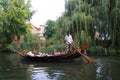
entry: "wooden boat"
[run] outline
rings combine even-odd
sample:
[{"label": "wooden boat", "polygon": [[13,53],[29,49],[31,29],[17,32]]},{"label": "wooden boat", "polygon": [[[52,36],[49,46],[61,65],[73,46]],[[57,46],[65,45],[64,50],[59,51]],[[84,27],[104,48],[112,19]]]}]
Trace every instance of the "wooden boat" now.
[{"label": "wooden boat", "polygon": [[27,53],[22,54],[24,53],[20,53],[20,54],[23,58],[25,60],[32,61],[30,60],[35,61],[46,61],[44,62],[49,61],[55,62],[58,61],[71,61],[81,56],[81,55],[78,51],[78,50],[82,52],[81,53],[85,50],[86,50],[88,46],[88,42],[86,42],[80,49],[72,51],[69,51],[69,52],[65,54],[61,52],[57,52],[58,54],[49,55],[47,54],[42,55],[38,54],[35,54],[35,53],[31,51]]}]

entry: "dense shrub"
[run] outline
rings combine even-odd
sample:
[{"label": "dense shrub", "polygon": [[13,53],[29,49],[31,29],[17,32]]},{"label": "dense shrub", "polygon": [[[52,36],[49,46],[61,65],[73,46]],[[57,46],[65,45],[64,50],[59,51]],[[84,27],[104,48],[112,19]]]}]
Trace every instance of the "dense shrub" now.
[{"label": "dense shrub", "polygon": [[113,48],[114,49],[109,48],[108,51],[109,55],[113,56],[117,55],[117,51]]},{"label": "dense shrub", "polygon": [[55,51],[64,51],[65,50],[65,46],[61,44],[52,44],[54,45],[50,45],[46,47],[45,47],[42,49],[41,50],[42,52],[53,53]]},{"label": "dense shrub", "polygon": [[35,50],[39,51],[41,46],[40,43],[41,45],[41,41],[37,35],[27,35],[24,40],[24,41],[21,42],[21,44],[20,48],[17,48],[15,44],[12,42],[9,46],[8,44],[7,49],[11,50],[13,52],[26,51]]},{"label": "dense shrub", "polygon": [[90,46],[88,49],[88,51],[90,54],[91,55],[104,55],[104,48],[101,46]]}]

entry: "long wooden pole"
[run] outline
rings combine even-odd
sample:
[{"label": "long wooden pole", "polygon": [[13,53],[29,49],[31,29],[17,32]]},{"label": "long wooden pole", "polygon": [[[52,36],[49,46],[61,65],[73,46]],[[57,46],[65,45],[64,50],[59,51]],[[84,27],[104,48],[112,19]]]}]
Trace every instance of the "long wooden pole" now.
[{"label": "long wooden pole", "polygon": [[71,44],[73,48],[75,48],[81,55],[86,61],[92,63],[96,63],[96,61],[92,58],[82,53],[81,52],[79,49],[77,49]]},{"label": "long wooden pole", "polygon": [[[76,47],[71,44],[70,45],[76,50],[77,50],[86,61],[86,62],[91,63],[96,63],[96,61],[92,58],[82,53],[81,52],[80,50],[76,49]],[[63,35],[61,35],[63,39],[64,39]],[[68,41],[67,41],[68,43],[70,42]]]}]

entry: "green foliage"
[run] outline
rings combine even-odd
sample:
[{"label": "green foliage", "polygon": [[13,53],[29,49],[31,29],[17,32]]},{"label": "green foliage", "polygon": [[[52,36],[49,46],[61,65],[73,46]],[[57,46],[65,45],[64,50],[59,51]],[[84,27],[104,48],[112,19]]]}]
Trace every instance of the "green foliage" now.
[{"label": "green foliage", "polygon": [[16,45],[13,43],[10,44],[6,46],[7,50],[11,50],[9,51],[14,52],[19,53],[20,49],[17,49]]},{"label": "green foliage", "polygon": [[82,46],[85,42],[89,41],[89,37],[87,35],[84,30],[81,31],[80,40]]},{"label": "green foliage", "polygon": [[0,44],[4,47],[2,48],[6,48],[6,45],[9,45],[12,41],[13,38],[16,34],[16,36],[20,36],[22,34],[26,34],[30,26],[28,23],[25,23],[30,20],[33,13],[33,11],[29,9],[31,8],[30,0],[27,0],[26,4],[25,1],[26,0],[0,0],[0,38],[1,36]]},{"label": "green foliage", "polygon": [[[66,0],[65,7],[65,11],[63,15],[56,21],[58,23],[58,27],[61,32],[59,33],[63,33],[65,36],[65,32],[69,29],[72,33],[74,40],[80,41],[78,40],[85,40],[83,39],[85,38],[80,36],[82,35],[81,32],[83,30],[85,30],[86,33],[89,38],[89,40],[93,46],[96,42],[94,38],[95,33],[97,30],[100,34],[99,39],[100,39],[98,43],[99,45],[97,46],[101,45],[101,46],[114,48],[118,50],[120,49],[120,43],[119,45],[120,38],[120,27],[119,29],[120,21],[120,0]],[[116,45],[117,43],[118,45]],[[82,42],[84,41],[81,41]]]},{"label": "green foliage", "polygon": [[41,52],[42,50],[42,52],[53,53],[55,51],[65,51],[65,46],[61,44],[53,44],[55,45],[50,45],[44,48],[42,48]]},{"label": "green foliage", "polygon": [[112,48],[109,48],[108,51],[109,55],[113,56],[117,55],[117,53],[116,49]]},{"label": "green foliage", "polygon": [[26,36],[25,39],[25,45],[22,46],[26,46],[26,49],[29,50],[34,50],[39,51],[41,47],[42,42],[39,37],[38,35],[32,34],[26,34],[28,35],[24,35]]},{"label": "green foliage", "polygon": [[[120,43],[119,45],[120,37],[120,27],[119,29],[120,21],[120,0],[64,0],[66,1],[65,6],[65,11],[63,15],[56,20],[57,28],[55,28],[55,31],[59,31],[60,34],[65,35],[65,34],[68,29],[72,33],[74,40],[74,42],[82,42],[79,44],[83,44],[85,41],[89,41],[91,46],[90,48],[91,54],[104,55],[105,49],[104,51],[104,47],[107,48],[109,47],[114,48],[117,50],[119,50],[120,48]],[[100,33],[98,42],[94,37],[95,37],[95,32],[98,31]],[[52,37],[56,37],[56,41],[60,39],[59,34],[56,34]],[[84,34],[83,35],[82,30],[84,30],[86,34]],[[96,47],[91,47],[94,46]],[[96,44],[97,43],[99,44]]]},{"label": "green foliage", "polygon": [[42,42],[39,38],[39,36],[31,34],[27,34],[25,37],[25,40],[21,42],[21,44],[20,48],[17,48],[15,44],[15,43],[12,42],[12,43],[7,46],[7,49],[11,51],[19,53],[21,51],[26,51],[24,52],[31,51],[35,51],[33,50],[38,51],[40,51],[41,47],[42,49],[41,44]]},{"label": "green foliage", "polygon": [[44,34],[46,37],[46,38],[50,39],[49,38],[53,37],[53,36],[55,33],[54,25],[55,25],[54,21],[48,20],[46,24],[46,26],[45,30],[46,30]]},{"label": "green foliage", "polygon": [[55,36],[51,38],[50,38],[45,41],[43,46],[45,47],[42,47],[40,51],[49,53],[53,53],[55,51],[64,51],[65,50],[65,46],[62,41],[64,40],[60,39],[58,40],[57,38],[59,37],[55,37]]},{"label": "green foliage", "polygon": [[105,55],[105,49],[101,46],[90,46],[88,49],[88,51],[90,54],[91,55]]}]

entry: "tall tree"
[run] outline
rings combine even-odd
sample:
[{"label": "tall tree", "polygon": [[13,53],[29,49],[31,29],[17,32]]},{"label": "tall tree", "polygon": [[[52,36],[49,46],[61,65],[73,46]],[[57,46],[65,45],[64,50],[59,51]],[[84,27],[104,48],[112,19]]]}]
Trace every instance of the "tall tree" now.
[{"label": "tall tree", "polygon": [[8,44],[10,44],[13,38],[13,36],[16,36],[14,35],[19,36],[20,34],[24,34],[28,32],[27,31],[30,26],[30,25],[27,24],[27,21],[30,21],[31,17],[34,12],[35,11],[33,11],[29,8],[31,8],[30,0],[0,0],[0,38],[1,36],[0,45],[1,43],[4,47]]},{"label": "tall tree", "polygon": [[55,29],[54,28],[55,22],[51,20],[48,20],[46,23],[45,31],[44,36],[45,34],[46,38],[50,39],[49,38],[53,37],[53,36],[55,33]]},{"label": "tall tree", "polygon": [[[74,38],[79,39],[81,34],[81,30],[85,30],[85,33],[86,31],[88,38],[89,36],[91,40],[94,44],[94,35],[96,31],[99,31],[100,35],[99,41],[101,42],[101,46],[105,47],[109,47],[114,48],[118,50],[119,50],[120,46],[119,42],[120,38],[119,39],[120,33],[120,27],[119,29],[120,21],[120,0],[65,0],[65,11],[62,17],[61,17],[57,20],[59,25],[58,25],[60,29],[62,26],[62,30],[70,29],[70,30],[74,36]],[[70,25],[67,25],[68,24]]]}]

